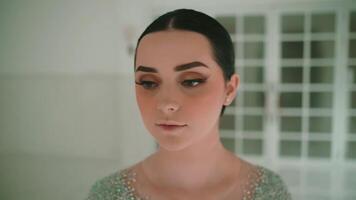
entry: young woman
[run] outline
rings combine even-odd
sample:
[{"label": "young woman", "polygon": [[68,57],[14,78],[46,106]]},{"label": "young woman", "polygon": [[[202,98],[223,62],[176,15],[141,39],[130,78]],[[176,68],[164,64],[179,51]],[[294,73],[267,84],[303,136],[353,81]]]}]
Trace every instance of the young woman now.
[{"label": "young woman", "polygon": [[137,199],[166,200],[249,200],[256,199],[281,200],[292,199],[282,179],[275,173],[261,166],[254,165],[243,160],[224,148],[219,138],[219,120],[225,109],[234,99],[239,85],[239,77],[234,70],[234,51],[231,39],[227,31],[213,18],[203,13],[194,10],[184,9],[178,9],[164,14],[151,23],[142,34],[138,40],[135,55],[135,67],[136,97],[144,125],[159,144],[159,149],[144,160],[125,169],[119,170],[99,180],[92,186],[88,199],[92,200]]}]

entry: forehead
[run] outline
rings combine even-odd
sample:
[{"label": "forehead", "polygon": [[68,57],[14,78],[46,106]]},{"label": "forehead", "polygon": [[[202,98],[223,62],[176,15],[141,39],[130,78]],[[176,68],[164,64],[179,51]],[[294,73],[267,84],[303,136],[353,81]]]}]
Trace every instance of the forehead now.
[{"label": "forehead", "polygon": [[194,32],[190,31],[172,30],[166,30],[148,34],[142,38],[137,49],[136,60],[136,66],[143,65],[159,66],[166,65],[172,65],[176,66],[178,64],[185,63],[193,61],[204,61],[213,64],[214,62],[212,54],[211,46],[208,40],[204,35]]}]

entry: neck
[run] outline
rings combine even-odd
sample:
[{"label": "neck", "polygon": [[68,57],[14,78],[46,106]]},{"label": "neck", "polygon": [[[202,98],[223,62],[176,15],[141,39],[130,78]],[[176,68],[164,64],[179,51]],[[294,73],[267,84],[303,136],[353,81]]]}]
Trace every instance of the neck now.
[{"label": "neck", "polygon": [[192,145],[180,151],[169,151],[161,148],[155,153],[146,159],[142,164],[143,170],[147,179],[153,184],[160,187],[167,187],[185,189],[189,190],[196,189],[221,182],[222,177],[226,177],[227,172],[231,172],[231,161],[235,158],[232,153],[228,152],[221,143],[219,137],[218,128],[216,131],[208,135],[204,138]]}]

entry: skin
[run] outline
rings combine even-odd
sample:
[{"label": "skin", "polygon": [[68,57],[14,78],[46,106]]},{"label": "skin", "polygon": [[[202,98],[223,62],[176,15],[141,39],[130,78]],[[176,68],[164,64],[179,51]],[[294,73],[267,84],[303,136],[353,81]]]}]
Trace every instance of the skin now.
[{"label": "skin", "polygon": [[[151,81],[148,88],[144,88],[143,85],[136,84],[136,98],[143,121],[146,128],[159,144],[159,150],[135,166],[136,170],[143,175],[141,181],[146,189],[145,193],[178,198],[192,199],[206,194],[207,198],[216,193],[227,195],[231,191],[238,176],[238,170],[241,164],[240,159],[224,148],[219,138],[219,115],[223,105],[229,105],[235,97],[239,82],[238,74],[234,74],[229,81],[225,81],[222,70],[214,60],[210,44],[206,37],[196,32],[177,30],[172,29],[148,34],[143,37],[137,49],[135,71],[135,80],[138,84],[144,81]],[[156,125],[159,121],[172,120],[186,125],[174,131],[167,131]],[[199,64],[195,67],[181,71],[175,71],[176,66],[194,62],[204,63],[205,67]],[[146,72],[137,70],[139,66],[155,68],[158,73]],[[206,79],[205,82],[194,81],[186,82],[192,79]]]}]

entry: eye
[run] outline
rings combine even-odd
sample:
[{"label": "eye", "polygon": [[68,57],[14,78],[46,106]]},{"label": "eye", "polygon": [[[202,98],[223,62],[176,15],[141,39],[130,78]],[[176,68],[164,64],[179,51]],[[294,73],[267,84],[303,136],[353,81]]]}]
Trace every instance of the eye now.
[{"label": "eye", "polygon": [[143,88],[148,89],[155,89],[153,88],[157,87],[158,84],[152,81],[142,81],[140,82],[134,82],[137,84],[142,86]]},{"label": "eye", "polygon": [[196,87],[197,85],[201,85],[200,84],[205,82],[205,80],[203,79],[193,79],[189,80],[184,80],[182,83],[183,86],[188,87]]}]

